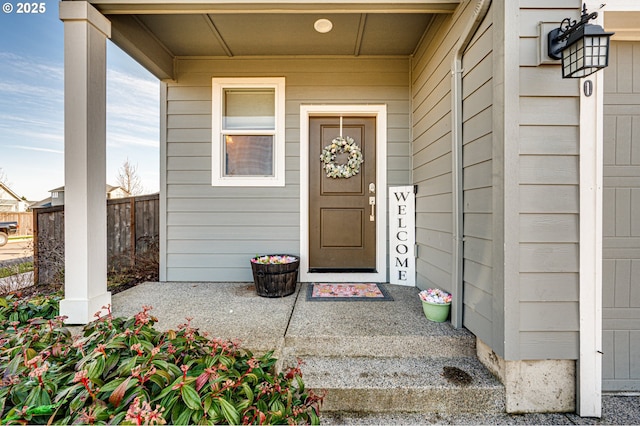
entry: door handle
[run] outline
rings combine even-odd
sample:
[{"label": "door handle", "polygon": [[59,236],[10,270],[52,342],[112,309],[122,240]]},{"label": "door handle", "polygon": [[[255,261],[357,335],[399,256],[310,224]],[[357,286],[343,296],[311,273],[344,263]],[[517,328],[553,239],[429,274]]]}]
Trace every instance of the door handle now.
[{"label": "door handle", "polygon": [[369,205],[371,206],[370,221],[373,222],[375,221],[375,210],[376,200],[375,196],[371,196],[370,198],[369,196]]}]

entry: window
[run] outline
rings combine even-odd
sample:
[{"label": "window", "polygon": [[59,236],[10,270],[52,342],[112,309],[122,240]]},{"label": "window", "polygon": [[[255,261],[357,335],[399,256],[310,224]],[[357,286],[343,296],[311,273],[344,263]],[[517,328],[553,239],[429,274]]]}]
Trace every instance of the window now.
[{"label": "window", "polygon": [[212,129],[212,186],[284,186],[285,182],[284,96],[285,86],[285,78],[214,78],[212,82],[213,91],[212,96],[213,100],[212,111],[213,116]]}]

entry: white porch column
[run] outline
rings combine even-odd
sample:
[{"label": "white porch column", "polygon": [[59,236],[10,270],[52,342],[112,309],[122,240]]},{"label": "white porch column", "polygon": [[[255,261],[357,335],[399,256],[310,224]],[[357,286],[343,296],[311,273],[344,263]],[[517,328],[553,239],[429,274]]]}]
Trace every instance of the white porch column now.
[{"label": "white porch column", "polygon": [[64,22],[65,140],[65,295],[60,304],[60,314],[68,317],[67,324],[86,324],[94,319],[94,315],[103,306],[111,303],[111,295],[107,290],[106,197],[106,40],[110,36],[111,26],[109,21],[86,1],[61,1],[59,18]]}]

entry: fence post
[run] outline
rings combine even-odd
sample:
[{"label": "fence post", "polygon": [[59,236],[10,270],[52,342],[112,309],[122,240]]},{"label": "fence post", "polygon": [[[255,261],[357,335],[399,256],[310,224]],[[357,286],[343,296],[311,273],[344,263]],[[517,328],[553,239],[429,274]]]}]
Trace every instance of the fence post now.
[{"label": "fence post", "polygon": [[130,201],[130,248],[131,246],[130,255],[130,263],[131,267],[135,267],[136,249],[137,251],[136,244],[136,198],[131,196]]},{"label": "fence post", "polygon": [[32,213],[33,217],[32,219],[33,221],[32,227],[33,233],[33,256],[34,278],[34,285],[39,285],[39,256],[38,229],[38,218],[39,210],[35,208]]}]

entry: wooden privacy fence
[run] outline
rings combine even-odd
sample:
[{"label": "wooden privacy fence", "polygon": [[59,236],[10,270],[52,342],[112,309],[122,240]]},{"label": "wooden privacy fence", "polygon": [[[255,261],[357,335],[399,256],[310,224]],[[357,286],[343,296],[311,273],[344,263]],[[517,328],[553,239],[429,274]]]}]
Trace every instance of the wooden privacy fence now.
[{"label": "wooden privacy fence", "polygon": [[19,227],[17,235],[24,236],[28,235],[32,235],[33,229],[33,219],[34,215],[30,212],[0,212],[0,222],[10,221],[11,222],[17,222]]},{"label": "wooden privacy fence", "polygon": [[[113,199],[107,200],[107,244],[108,264],[110,269],[119,269],[134,266],[138,257],[149,249],[157,249],[159,230],[159,198],[158,194],[144,196]],[[33,215],[34,233],[34,279],[36,284],[60,283],[63,279],[64,263],[64,205],[46,208],[34,209]]]}]

